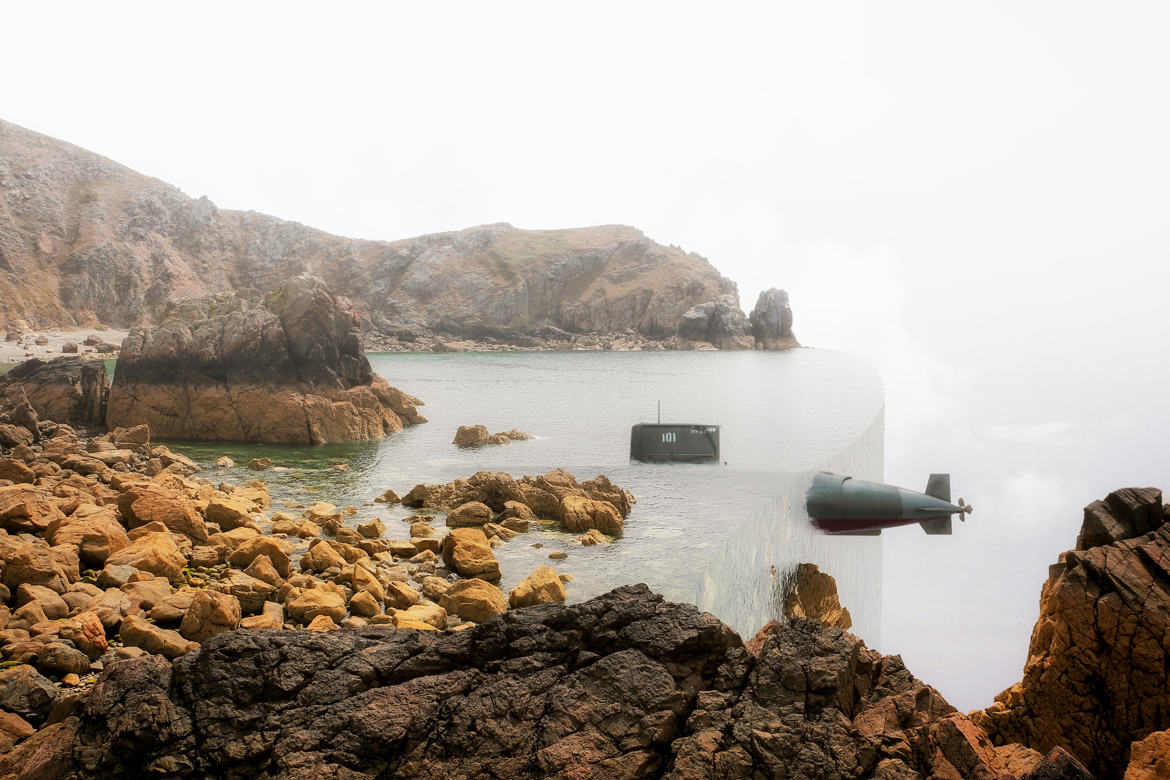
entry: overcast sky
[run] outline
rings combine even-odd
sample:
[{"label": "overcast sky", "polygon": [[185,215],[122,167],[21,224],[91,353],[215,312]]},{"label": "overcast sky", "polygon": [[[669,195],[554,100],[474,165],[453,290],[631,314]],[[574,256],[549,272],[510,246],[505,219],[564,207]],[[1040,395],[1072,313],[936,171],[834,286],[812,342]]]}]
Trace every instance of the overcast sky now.
[{"label": "overcast sky", "polygon": [[1074,542],[1082,505],[1123,484],[1166,484],[1170,411],[1166,353],[1170,234],[1169,7],[1162,3],[589,3],[9,3],[0,10],[0,117],[90,149],[226,207],[258,210],[348,236],[390,239],[499,221],[534,229],[621,222],[705,256],[739,284],[745,310],[768,285],[790,290],[798,335],[806,344],[852,350],[880,369],[888,390],[887,478],[919,487],[930,470],[951,470],[954,484],[980,510],[947,546],[914,535],[887,540],[886,645],[963,708],[988,704],[991,694],[1018,679],[1046,564]]}]

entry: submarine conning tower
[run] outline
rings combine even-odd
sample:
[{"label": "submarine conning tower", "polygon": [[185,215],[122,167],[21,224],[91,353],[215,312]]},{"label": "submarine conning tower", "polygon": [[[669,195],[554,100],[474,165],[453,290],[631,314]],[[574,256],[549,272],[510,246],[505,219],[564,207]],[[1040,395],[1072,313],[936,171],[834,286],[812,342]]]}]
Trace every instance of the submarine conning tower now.
[{"label": "submarine conning tower", "polygon": [[645,423],[632,425],[630,444],[630,459],[647,462],[718,462],[720,458],[719,436],[721,428],[717,425]]}]

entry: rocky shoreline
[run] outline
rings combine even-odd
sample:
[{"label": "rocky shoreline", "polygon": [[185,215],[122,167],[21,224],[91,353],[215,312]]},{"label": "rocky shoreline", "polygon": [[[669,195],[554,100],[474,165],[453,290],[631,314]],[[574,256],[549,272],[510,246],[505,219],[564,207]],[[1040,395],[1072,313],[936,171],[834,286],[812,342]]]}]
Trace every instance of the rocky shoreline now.
[{"label": "rocky shoreline", "polygon": [[[378,498],[414,509],[407,535],[396,540],[369,508],[272,504],[264,482],[212,484],[182,455],[152,443],[146,426],[94,435],[24,412],[0,425],[27,431],[27,441],[6,444],[0,463],[0,598],[0,777],[262,776],[635,777],[708,778],[768,776],[1059,778],[1097,777],[1142,780],[1158,776],[1170,709],[1150,692],[1164,691],[1170,604],[1170,516],[1158,490],[1122,490],[1088,507],[1079,543],[1052,571],[1024,680],[985,711],[962,715],[907,671],[896,656],[882,656],[845,631],[850,619],[826,574],[802,566],[782,621],[746,643],[713,617],[631,586],[567,607],[565,582],[545,564],[505,595],[492,549],[524,533],[532,521],[555,522],[585,545],[620,533],[634,498],[602,477],[581,484],[563,470],[522,479],[491,472]],[[1087,710],[1120,720],[1083,721]],[[1095,631],[1110,630],[1105,655]],[[1093,688],[1099,673],[1112,688]]]}]

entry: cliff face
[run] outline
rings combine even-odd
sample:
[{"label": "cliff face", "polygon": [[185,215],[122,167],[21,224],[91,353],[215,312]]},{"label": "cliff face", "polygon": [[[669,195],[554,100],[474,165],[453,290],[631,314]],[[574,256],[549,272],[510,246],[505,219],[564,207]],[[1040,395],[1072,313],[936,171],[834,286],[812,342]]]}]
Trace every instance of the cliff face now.
[{"label": "cliff face", "polygon": [[613,226],[533,232],[497,224],[391,242],[347,239],[261,214],[217,209],[207,198],[191,199],[176,188],[74,146],[0,121],[0,327],[13,328],[100,322],[123,327],[157,322],[170,298],[203,296],[229,290],[272,291],[281,280],[303,274],[318,276],[355,303],[368,334],[410,340],[435,336],[516,339],[586,333],[616,334],[631,331],[651,340],[676,336],[685,313],[710,302],[716,318],[697,327],[694,316],[686,323],[700,340],[710,338],[725,346],[752,346],[734,285],[700,256],[653,242],[633,227]]},{"label": "cliff face", "polygon": [[422,402],[395,389],[373,372],[363,352],[356,314],[314,277],[297,277],[284,282],[262,304],[231,295],[183,301],[171,309],[173,317],[161,326],[136,328],[125,339],[109,396],[106,424],[112,428],[147,423],[155,434],[162,437],[248,441],[310,443],[376,438],[426,420],[414,410]]},{"label": "cliff face", "polygon": [[1069,749],[1103,780],[1123,777],[1131,757],[1131,744],[1170,727],[1170,511],[1163,506],[1161,490],[1127,488],[1087,506],[1076,548],[1063,554],[1052,567],[1041,594],[1041,614],[1032,636],[1023,681],[998,695],[993,706],[972,716],[998,744],[1018,742],[1042,751],[1058,744]]}]

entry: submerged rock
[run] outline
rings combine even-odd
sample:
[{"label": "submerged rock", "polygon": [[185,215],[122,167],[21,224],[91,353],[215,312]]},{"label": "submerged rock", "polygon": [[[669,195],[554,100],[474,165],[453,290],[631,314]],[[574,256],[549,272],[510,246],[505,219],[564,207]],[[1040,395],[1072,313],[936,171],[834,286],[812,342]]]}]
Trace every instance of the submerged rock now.
[{"label": "submerged rock", "polygon": [[133,329],[125,341],[109,399],[108,426],[148,423],[156,436],[165,437],[266,442],[316,443],[376,438],[426,420],[415,409],[422,402],[395,389],[373,372],[363,353],[357,316],[349,305],[336,298],[319,278],[298,277],[285,281],[260,307],[239,298],[213,303],[186,302],[175,308],[179,315],[159,327]]},{"label": "submerged rock", "polygon": [[453,444],[462,447],[475,447],[505,444],[518,440],[530,440],[535,438],[514,428],[509,431],[491,434],[484,425],[467,425],[459,427],[453,440]]}]

